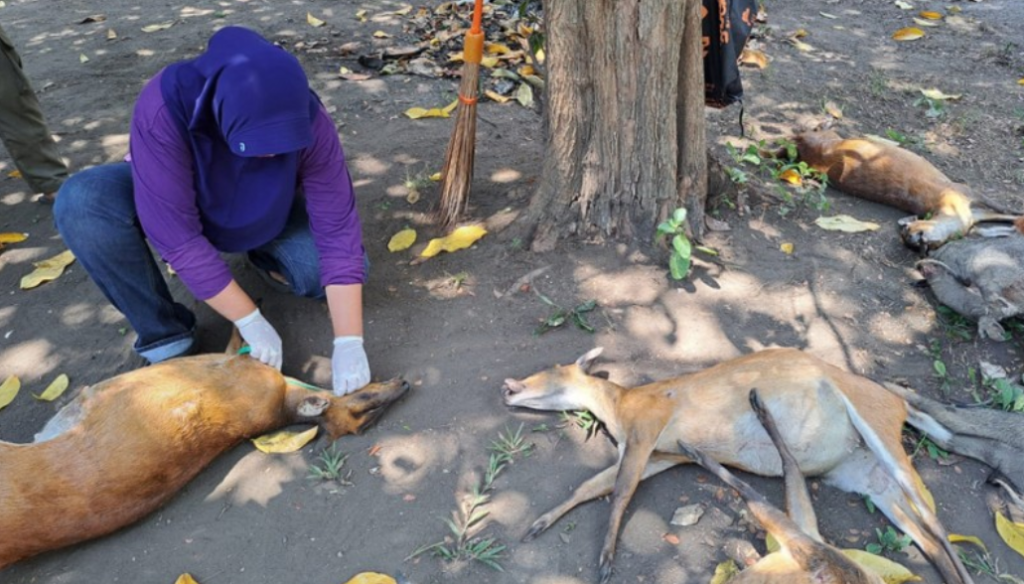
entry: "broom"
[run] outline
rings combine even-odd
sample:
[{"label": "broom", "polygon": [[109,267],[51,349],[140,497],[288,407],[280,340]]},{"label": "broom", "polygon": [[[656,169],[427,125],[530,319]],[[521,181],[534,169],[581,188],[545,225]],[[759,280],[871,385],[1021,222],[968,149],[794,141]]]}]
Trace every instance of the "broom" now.
[{"label": "broom", "polygon": [[442,181],[437,218],[442,227],[446,230],[455,225],[466,208],[473,172],[476,130],[476,109],[480,63],[482,59],[484,44],[484,36],[481,26],[483,0],[475,0],[472,25],[466,36],[463,55],[464,62],[458,98],[459,102],[455,123],[450,141],[447,148],[442,173]]}]

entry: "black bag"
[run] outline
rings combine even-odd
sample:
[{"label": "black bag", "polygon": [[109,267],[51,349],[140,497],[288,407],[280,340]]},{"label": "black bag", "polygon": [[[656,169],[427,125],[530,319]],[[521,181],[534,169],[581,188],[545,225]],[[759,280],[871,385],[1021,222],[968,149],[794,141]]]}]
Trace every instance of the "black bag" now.
[{"label": "black bag", "polygon": [[751,33],[757,11],[757,0],[702,0],[702,38],[706,105],[717,108],[723,108],[742,99],[743,93],[738,62],[739,57]]}]

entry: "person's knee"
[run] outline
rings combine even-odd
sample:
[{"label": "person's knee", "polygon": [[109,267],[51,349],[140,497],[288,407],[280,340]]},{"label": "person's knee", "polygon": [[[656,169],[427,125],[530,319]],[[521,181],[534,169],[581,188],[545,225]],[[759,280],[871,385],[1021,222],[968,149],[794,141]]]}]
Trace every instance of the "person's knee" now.
[{"label": "person's knee", "polygon": [[[118,224],[132,224],[133,208],[129,173],[127,185],[122,176],[103,167],[97,167],[74,174],[65,180],[59,190],[54,202],[53,214],[56,227],[65,240],[101,235],[104,230]],[[121,209],[127,205],[132,207]]]}]

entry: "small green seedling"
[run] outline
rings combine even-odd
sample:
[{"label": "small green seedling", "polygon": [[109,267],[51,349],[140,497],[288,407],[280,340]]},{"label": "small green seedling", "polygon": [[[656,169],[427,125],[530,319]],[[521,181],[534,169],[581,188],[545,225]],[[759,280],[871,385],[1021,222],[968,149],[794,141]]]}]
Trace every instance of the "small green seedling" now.
[{"label": "small green seedling", "polygon": [[685,232],[685,224],[688,211],[684,208],[677,208],[668,220],[658,225],[657,230],[657,237],[669,237],[672,249],[669,261],[670,276],[675,280],[682,280],[689,274],[691,267],[693,246]]},{"label": "small green seedling", "polygon": [[347,459],[348,455],[336,449],[335,443],[322,451],[318,457],[319,462],[310,466],[308,477],[310,480],[325,481],[337,480],[341,478],[342,469]]},{"label": "small green seedling", "polygon": [[586,314],[596,309],[598,301],[592,300],[581,303],[571,309],[567,309],[559,305],[543,294],[537,293],[539,298],[555,310],[535,329],[534,334],[539,335],[562,326],[567,322],[571,321],[578,329],[591,333],[595,331],[594,327],[588,322]]},{"label": "small green seedling", "polygon": [[876,555],[880,555],[884,552],[900,552],[908,546],[911,542],[910,536],[902,534],[894,529],[892,526],[888,526],[884,532],[876,528],[878,543],[874,543],[868,544],[865,548],[868,552]]}]

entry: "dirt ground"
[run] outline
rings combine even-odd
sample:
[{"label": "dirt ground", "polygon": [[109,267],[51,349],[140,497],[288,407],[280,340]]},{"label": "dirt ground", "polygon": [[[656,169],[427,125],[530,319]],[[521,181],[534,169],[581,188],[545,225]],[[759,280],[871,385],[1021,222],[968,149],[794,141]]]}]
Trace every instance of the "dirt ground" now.
[{"label": "dirt ground", "polygon": [[[768,346],[795,346],[875,380],[904,380],[930,395],[965,402],[987,395],[976,377],[982,360],[999,365],[1018,378],[1023,370],[1020,326],[1006,344],[979,339],[970,324],[939,318],[929,293],[913,287],[915,255],[899,243],[894,224],[902,212],[827,192],[832,209],[883,225],[877,233],[837,234],[813,225],[820,213],[812,204],[778,202],[756,184],[717,193],[709,205],[730,230],[710,232],[704,243],[720,251],[719,263],[700,263],[689,281],[669,281],[663,257],[643,244],[566,244],[556,254],[532,255],[521,242],[492,233],[473,248],[412,266],[410,253],[388,253],[387,239],[406,225],[418,227],[421,241],[435,233],[422,219],[437,195],[429,186],[415,205],[407,202],[406,180],[438,171],[452,120],[410,120],[401,114],[410,107],[440,107],[454,98],[456,80],[402,74],[350,81],[338,78],[339,66],[364,73],[356,57],[419,41],[403,15],[381,16],[404,2],[230,0],[150,3],[121,0],[0,1],[0,21],[19,48],[56,136],[75,171],[123,157],[133,100],[144,82],[166,64],[195,55],[213,30],[227,23],[252,26],[296,52],[337,121],[354,179],[372,268],[366,291],[366,345],[375,378],[406,377],[415,389],[365,435],[340,440],[348,475],[344,482],[308,481],[308,469],[327,445],[322,438],[294,455],[263,455],[245,443],[216,461],[163,509],[111,536],[31,559],[0,573],[2,583],[171,582],[187,571],[203,584],[299,582],[337,584],[366,569],[403,576],[415,584],[452,581],[579,584],[592,582],[609,511],[606,500],[582,506],[531,543],[520,542],[532,520],[613,459],[613,448],[602,438],[589,440],[571,417],[507,410],[499,397],[501,381],[572,360],[594,346],[606,347],[601,367],[624,385],[660,379]],[[772,59],[767,69],[744,69],[748,138],[771,140],[823,119],[828,101],[841,108],[840,133],[898,136],[950,175],[992,198],[1021,208],[1024,168],[1024,4],[1016,0],[912,1],[913,11],[880,0],[766,0],[768,16],[758,47]],[[13,164],[0,156],[0,231],[28,232],[30,238],[0,254],[0,378],[20,375],[23,393],[0,413],[0,440],[28,442],[60,405],[32,400],[59,372],[71,376],[71,394],[85,386],[139,366],[130,329],[77,264],[37,290],[21,291],[17,284],[36,262],[64,250],[46,206],[37,203],[20,180],[6,178]],[[727,543],[742,538],[763,549],[763,534],[747,526],[737,501],[703,470],[674,469],[642,484],[626,515],[613,581],[647,583],[707,582]],[[543,145],[540,110],[482,101],[471,215],[499,223],[523,208],[539,171]],[[950,532],[979,536],[988,547],[993,572],[1024,577],[1024,561],[997,537],[989,505],[998,498],[982,465],[956,457],[935,461],[923,449],[914,457]],[[275,293],[238,261],[236,275],[284,337],[286,374],[328,385],[331,329],[324,305]],[[500,572],[477,562],[450,562],[416,550],[451,535],[445,521],[484,477],[492,444],[520,427],[534,453],[518,458],[493,481],[478,535],[504,546]],[[813,483],[822,534],[842,547],[864,548],[887,523],[858,497]],[[534,291],[567,308],[594,299],[593,335],[568,325],[539,336],[533,331],[553,311]],[[733,167],[724,143],[740,144],[737,107],[707,114],[715,157]],[[898,44],[889,36],[924,8],[948,15],[921,40]],[[203,350],[218,351],[227,340],[229,325],[204,306],[196,306]],[[889,554],[929,581],[939,579],[917,548]],[[701,502],[708,509],[695,527],[669,525],[676,507]],[[931,109],[917,102],[923,87],[963,96]],[[752,477],[753,484],[781,503],[781,481]],[[516,290],[516,279],[549,265],[526,294]],[[141,27],[168,21],[173,27],[147,34]],[[307,10],[327,23],[318,29],[307,24]],[[787,39],[802,27],[804,50]],[[171,281],[175,293],[195,305],[180,283]],[[78,24],[95,13],[107,16],[104,22]],[[935,361],[945,364],[946,378],[936,375]]]}]

